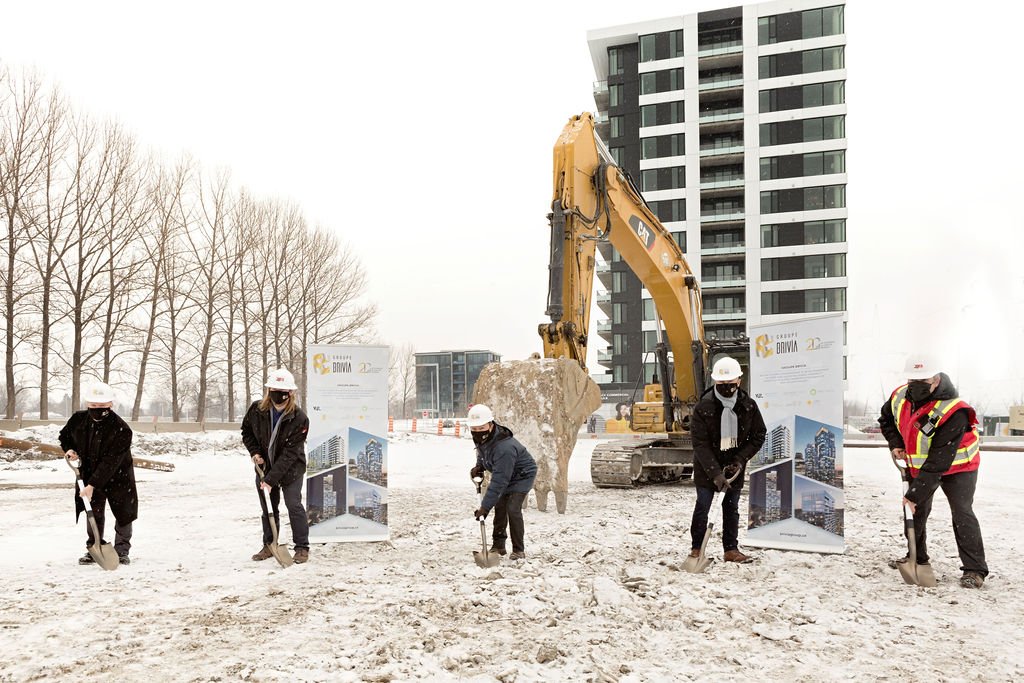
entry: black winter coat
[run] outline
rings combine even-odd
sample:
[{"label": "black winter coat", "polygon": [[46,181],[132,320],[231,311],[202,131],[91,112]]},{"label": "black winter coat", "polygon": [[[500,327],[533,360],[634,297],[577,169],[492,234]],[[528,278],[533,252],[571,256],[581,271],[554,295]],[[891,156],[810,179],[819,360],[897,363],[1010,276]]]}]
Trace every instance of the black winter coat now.
[{"label": "black winter coat", "polygon": [[746,463],[758,453],[766,438],[766,427],[757,404],[740,388],[735,408],[738,426],[737,447],[721,451],[721,418],[724,407],[712,388],[705,393],[695,407],[691,416],[691,435],[694,452],[693,478],[695,486],[714,489],[713,479],[731,462],[738,461],[741,466],[741,473],[729,487],[735,491],[741,490],[744,484]]},{"label": "black winter coat", "polygon": [[506,427],[495,422],[492,436],[484,443],[477,447],[477,466],[491,472],[490,482],[481,504],[482,510],[489,511],[497,504],[499,498],[506,492],[527,492],[532,488],[537,472],[537,468],[535,460],[525,447],[513,437],[512,431]]},{"label": "black winter coat", "polygon": [[[63,451],[75,450],[81,462],[79,470],[83,484],[105,494],[116,520],[122,525],[134,521],[138,515],[138,497],[131,452],[133,432],[126,422],[113,411],[103,420],[99,422],[92,420],[87,410],[74,412],[59,434],[60,445]],[[76,519],[85,509],[76,483],[75,495]]]},{"label": "black winter coat", "polygon": [[297,406],[294,411],[281,416],[278,426],[278,433],[271,449],[270,444],[272,434],[271,427],[271,410],[263,411],[259,408],[260,401],[255,401],[249,408],[242,422],[241,428],[242,440],[250,455],[259,454],[264,458],[264,481],[272,486],[289,485],[298,477],[302,477],[306,469],[305,444],[309,426],[308,416]]}]

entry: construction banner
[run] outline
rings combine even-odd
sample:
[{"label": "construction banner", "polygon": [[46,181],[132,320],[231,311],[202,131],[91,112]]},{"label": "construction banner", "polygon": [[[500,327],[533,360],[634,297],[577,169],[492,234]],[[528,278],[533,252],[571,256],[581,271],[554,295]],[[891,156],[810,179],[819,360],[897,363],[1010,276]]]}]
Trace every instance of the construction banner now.
[{"label": "construction banner", "polygon": [[310,426],[307,442],[306,503],[310,526],[310,542],[361,541],[388,541],[387,437],[388,417],[387,411],[389,347],[376,346],[336,345],[309,345],[307,355],[307,404]]},{"label": "construction banner", "polygon": [[843,328],[842,313],[810,318],[751,326],[752,349],[750,365],[751,393],[760,408],[768,430],[764,446],[749,463],[748,529],[744,543],[749,546],[834,553],[845,552],[844,527],[845,499],[843,484]]}]

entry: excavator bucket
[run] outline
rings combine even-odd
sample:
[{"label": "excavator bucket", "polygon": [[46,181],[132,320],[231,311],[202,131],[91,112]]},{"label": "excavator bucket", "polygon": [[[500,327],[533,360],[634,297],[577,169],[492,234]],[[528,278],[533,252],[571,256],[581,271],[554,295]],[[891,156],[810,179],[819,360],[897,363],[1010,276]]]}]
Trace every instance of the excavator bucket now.
[{"label": "excavator bucket", "polygon": [[584,422],[601,404],[600,389],[577,362],[566,359],[547,359],[537,358],[523,361],[510,361],[489,364],[481,372],[474,389],[473,402],[487,404],[492,410],[497,422],[511,429],[517,439],[527,448],[537,461],[538,471],[534,486],[538,509],[546,512],[548,493],[554,491],[557,511],[564,514],[566,508],[568,487],[568,465],[580,428]]}]

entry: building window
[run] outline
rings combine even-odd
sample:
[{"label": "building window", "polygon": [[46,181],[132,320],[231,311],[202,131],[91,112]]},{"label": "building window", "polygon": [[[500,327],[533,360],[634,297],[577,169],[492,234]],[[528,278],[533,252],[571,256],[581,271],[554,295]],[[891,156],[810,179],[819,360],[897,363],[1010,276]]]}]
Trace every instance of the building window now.
[{"label": "building window", "polygon": [[837,243],[846,241],[846,220],[841,218],[836,220],[801,222],[782,224],[761,225],[761,246],[765,248],[811,244]]},{"label": "building window", "polygon": [[762,292],[762,314],[784,314],[818,312],[846,311],[845,288],[831,288],[829,289],[802,290],[779,292]]},{"label": "building window", "polygon": [[686,233],[683,231],[676,231],[671,233],[673,240],[675,241],[681,252],[686,253]]},{"label": "building window", "polygon": [[703,296],[703,310],[705,314],[722,314],[729,315],[745,313],[745,296],[742,294],[726,294],[722,295],[707,295]]},{"label": "building window", "polygon": [[653,34],[639,36],[639,61],[644,62],[655,61],[655,48],[656,36]]},{"label": "building window", "polygon": [[617,383],[624,383],[628,382],[628,366],[622,365],[615,365],[613,368],[613,381]]},{"label": "building window", "polygon": [[820,72],[824,71],[841,69],[845,67],[845,50],[844,46],[829,47],[799,52],[760,56],[759,61],[759,78],[770,78]]},{"label": "building window", "polygon": [[713,263],[711,264],[705,264],[702,270],[701,279],[706,282],[736,281],[745,279],[745,265],[742,263]]},{"label": "building window", "polygon": [[643,138],[641,141],[641,151],[642,159],[649,159],[674,156],[681,156],[685,154],[684,134],[679,133],[668,135]]},{"label": "building window", "polygon": [[837,277],[846,277],[846,254],[820,254],[804,256],[761,259],[761,280],[766,281],[772,281]]},{"label": "building window", "polygon": [[681,101],[670,102],[641,106],[641,126],[644,127],[648,126],[672,124],[684,122],[685,114],[685,103]]},{"label": "building window", "polygon": [[675,199],[662,201],[649,202],[649,205],[661,222],[683,221],[686,220],[686,216],[685,199]]},{"label": "building window", "polygon": [[758,18],[758,41],[760,45],[826,36],[844,34],[844,5],[828,7]]},{"label": "building window", "polygon": [[609,75],[621,75],[625,73],[624,60],[624,53],[622,49],[618,48],[608,48],[609,70]]},{"label": "building window", "polygon": [[833,185],[760,192],[761,214],[823,209],[840,208],[845,207],[845,185]]},{"label": "building window", "polygon": [[674,31],[668,32],[669,46],[669,58],[674,58],[684,56],[683,35],[683,30],[676,30]]},{"label": "building window", "polygon": [[640,94],[645,95],[652,94],[657,92],[657,72],[646,72],[641,74],[640,75]]},{"label": "building window", "polygon": [[798,143],[834,139],[840,139],[845,137],[845,115],[822,117],[764,124],[760,125],[760,146],[767,146]]},{"label": "building window", "polygon": [[655,308],[653,299],[643,299],[643,321],[650,321],[655,319]]},{"label": "building window", "polygon": [[730,231],[708,232],[701,233],[701,245],[702,249],[714,249],[740,247],[745,246],[744,234],[743,230],[728,230]]},{"label": "building window", "polygon": [[616,355],[621,355],[627,353],[628,347],[628,336],[624,334],[615,333],[617,334],[613,334],[613,353]]},{"label": "building window", "polygon": [[611,147],[609,151],[613,160],[616,165],[621,166],[623,165],[623,157],[624,147]]},{"label": "building window", "polygon": [[656,350],[657,340],[657,331],[653,330],[647,330],[643,332],[643,349],[644,353],[652,353]]},{"label": "building window", "polygon": [[845,150],[835,150],[823,152],[811,153],[800,155],[790,155],[775,157],[767,157],[760,159],[760,180],[767,180],[845,173]]},{"label": "building window", "polygon": [[624,303],[612,303],[613,314],[612,319],[613,324],[620,324],[626,322],[627,318],[627,305]]},{"label": "building window", "polygon": [[763,113],[841,104],[845,102],[845,81],[835,81],[824,83],[818,83],[759,91],[759,111]]},{"label": "building window", "polygon": [[644,127],[657,125],[657,105],[645,105],[641,107],[641,126]]},{"label": "building window", "polygon": [[623,105],[623,85],[619,84],[609,85],[609,107],[617,107]]},{"label": "building window", "polygon": [[614,139],[621,137],[624,133],[624,116],[613,116],[609,118],[610,126],[610,137]]},{"label": "building window", "polygon": [[612,293],[620,293],[624,291],[624,276],[623,272],[619,271],[614,271],[612,274]]},{"label": "building window", "polygon": [[668,168],[648,169],[641,171],[641,177],[642,191],[652,191],[685,188],[685,167],[666,167]]}]

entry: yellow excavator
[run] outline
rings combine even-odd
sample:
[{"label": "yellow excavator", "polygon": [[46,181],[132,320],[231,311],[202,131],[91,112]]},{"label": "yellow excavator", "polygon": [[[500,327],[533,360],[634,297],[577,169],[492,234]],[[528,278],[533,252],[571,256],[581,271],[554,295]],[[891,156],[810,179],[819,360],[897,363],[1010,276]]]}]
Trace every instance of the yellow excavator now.
[{"label": "yellow excavator", "polygon": [[[679,246],[648,205],[628,174],[616,164],[596,133],[590,112],[571,117],[554,146],[553,200],[549,217],[550,231],[549,291],[546,314],[551,321],[538,326],[546,358],[564,358],[576,361],[585,370],[597,242],[608,241],[651,294],[656,310],[657,343],[655,353],[657,371],[652,384],[645,385],[642,400],[632,404],[631,431],[653,435],[650,439],[612,441],[594,448],[591,461],[591,477],[597,487],[630,487],[640,484],[678,481],[692,476],[693,453],[689,433],[690,412],[708,384],[711,364],[722,353],[744,361],[750,356],[746,339],[706,340],[702,324],[700,287]],[[564,396],[552,398],[573,403],[577,397]]]}]

